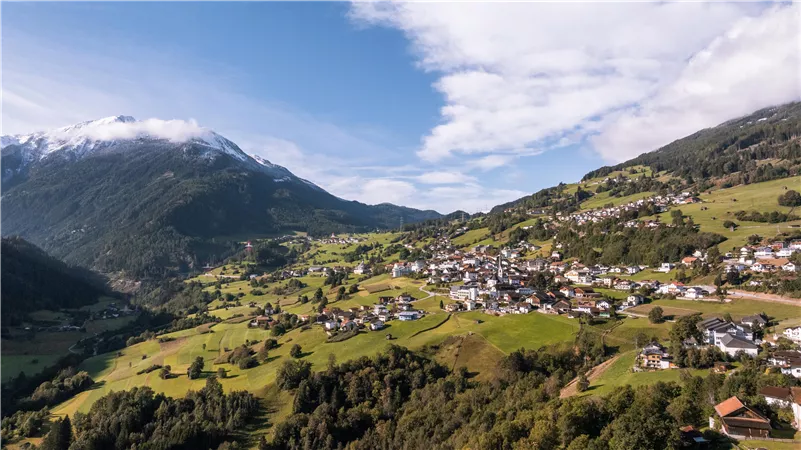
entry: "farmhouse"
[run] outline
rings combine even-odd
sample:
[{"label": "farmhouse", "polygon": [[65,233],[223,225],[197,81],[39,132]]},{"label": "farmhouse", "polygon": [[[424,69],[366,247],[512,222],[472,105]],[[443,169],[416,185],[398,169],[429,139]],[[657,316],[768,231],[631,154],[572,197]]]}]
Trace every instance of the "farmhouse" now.
[{"label": "farmhouse", "polygon": [[735,396],[717,404],[714,408],[716,413],[715,417],[710,417],[710,428],[714,428],[716,423],[719,423],[721,432],[726,435],[734,438],[755,437],[760,437],[764,438],[768,437],[771,429],[769,420],[746,406]]}]

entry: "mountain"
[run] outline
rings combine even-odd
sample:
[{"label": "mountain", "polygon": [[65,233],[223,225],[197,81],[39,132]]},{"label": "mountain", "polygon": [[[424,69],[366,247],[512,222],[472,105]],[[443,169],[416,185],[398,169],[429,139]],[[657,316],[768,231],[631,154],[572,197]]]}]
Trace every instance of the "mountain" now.
[{"label": "mountain", "polygon": [[[699,191],[716,184],[725,187],[743,184],[747,184],[792,176],[801,172],[801,102],[762,109],[750,114],[695,133],[615,166],[605,166],[588,173],[582,178],[582,183],[594,179],[600,179],[622,171],[631,171],[644,166],[670,179],[663,181],[644,177],[636,182],[626,182],[616,186],[605,186],[601,189],[614,189],[616,195],[629,195],[640,192],[657,191],[670,185],[695,186]],[[491,212],[498,213],[514,208],[523,207],[532,209],[549,208],[556,206],[574,208],[583,200],[598,192],[567,190],[563,184],[541,190],[531,195],[494,207]]]},{"label": "mountain", "polygon": [[239,248],[238,240],[302,230],[313,235],[397,227],[401,220],[410,223],[440,217],[440,213],[384,204],[372,206],[338,198],[280,166],[245,154],[236,144],[214,132],[183,121],[138,121],[128,116],[116,116],[25,136],[4,136],[2,140],[2,226],[4,235],[21,235],[64,261],[89,267],[105,273],[122,271],[129,277],[158,276],[187,269],[221,257]]},{"label": "mountain", "polygon": [[103,279],[87,270],[76,267],[71,267],[50,256],[37,247],[19,237],[3,238],[0,250],[2,278],[1,291],[2,321],[3,325],[19,323],[26,313],[42,309],[58,310],[62,308],[76,308],[97,302],[99,296],[106,292]]}]

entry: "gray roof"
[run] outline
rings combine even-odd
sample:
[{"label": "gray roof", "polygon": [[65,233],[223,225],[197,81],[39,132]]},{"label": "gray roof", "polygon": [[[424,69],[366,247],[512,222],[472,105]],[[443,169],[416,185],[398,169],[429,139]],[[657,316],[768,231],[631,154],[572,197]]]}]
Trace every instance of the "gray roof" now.
[{"label": "gray roof", "polygon": [[734,336],[726,334],[721,339],[721,343],[727,347],[732,348],[736,348],[746,350],[754,350],[759,348],[758,346],[752,343]]}]

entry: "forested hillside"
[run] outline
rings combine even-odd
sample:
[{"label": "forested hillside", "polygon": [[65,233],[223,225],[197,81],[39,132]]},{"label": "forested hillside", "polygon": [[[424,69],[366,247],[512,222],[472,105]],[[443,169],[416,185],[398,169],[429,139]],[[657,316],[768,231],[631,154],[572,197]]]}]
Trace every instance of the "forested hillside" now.
[{"label": "forested hillside", "polygon": [[612,166],[605,166],[585,174],[578,186],[561,184],[495,207],[491,212],[499,213],[511,208],[542,209],[555,209],[565,212],[577,211],[581,202],[603,192],[610,192],[609,197],[618,197],[647,192],[663,193],[672,189],[694,187],[697,192],[713,186],[727,187],[760,182],[801,174],[801,103],[795,103],[763,109],[746,116],[697,132],[654,151],[650,151],[628,161]]},{"label": "forested hillside", "polygon": [[633,159],[617,165],[602,167],[585,175],[583,180],[605,176],[614,171],[637,165],[649,166],[656,172],[666,171],[672,175],[692,182],[702,182],[711,178],[722,179],[730,185],[759,182],[798,174],[801,166],[801,103],[795,103],[759,110],[748,116],[729,121],[713,128],[705,129],[671,143],[655,151],[643,154]]},{"label": "forested hillside", "polygon": [[386,204],[372,206],[340,199],[278,166],[256,161],[243,153],[216,153],[200,142],[175,143],[162,140],[140,139],[105,143],[105,147],[87,155],[59,150],[38,159],[37,149],[14,144],[3,148],[3,233],[21,235],[61,259],[106,273],[122,271],[130,278],[159,277],[201,266],[210,260],[219,260],[241,247],[241,241],[269,235],[300,231],[321,235],[337,232],[371,231],[380,228],[397,227],[401,220],[408,223],[441,217],[434,211],[423,211]]},{"label": "forested hillside", "polygon": [[48,255],[40,249],[18,237],[2,239],[2,247],[0,251],[2,275],[1,289],[2,311],[2,324],[6,325],[18,323],[26,313],[41,309],[58,310],[62,308],[75,308],[96,302],[99,296],[104,293],[103,280],[96,275],[84,269],[69,266]]}]

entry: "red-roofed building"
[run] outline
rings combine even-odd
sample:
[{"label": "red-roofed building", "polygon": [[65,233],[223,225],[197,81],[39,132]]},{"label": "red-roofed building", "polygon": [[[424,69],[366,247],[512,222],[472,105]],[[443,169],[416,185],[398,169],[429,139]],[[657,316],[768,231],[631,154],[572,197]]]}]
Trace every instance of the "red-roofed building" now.
[{"label": "red-roofed building", "polygon": [[720,430],[725,434],[734,438],[753,437],[760,437],[764,438],[769,437],[771,428],[769,420],[746,406],[735,396],[734,396],[718,404],[714,407],[717,417],[710,417],[710,428],[714,428],[716,421],[720,426]]}]

